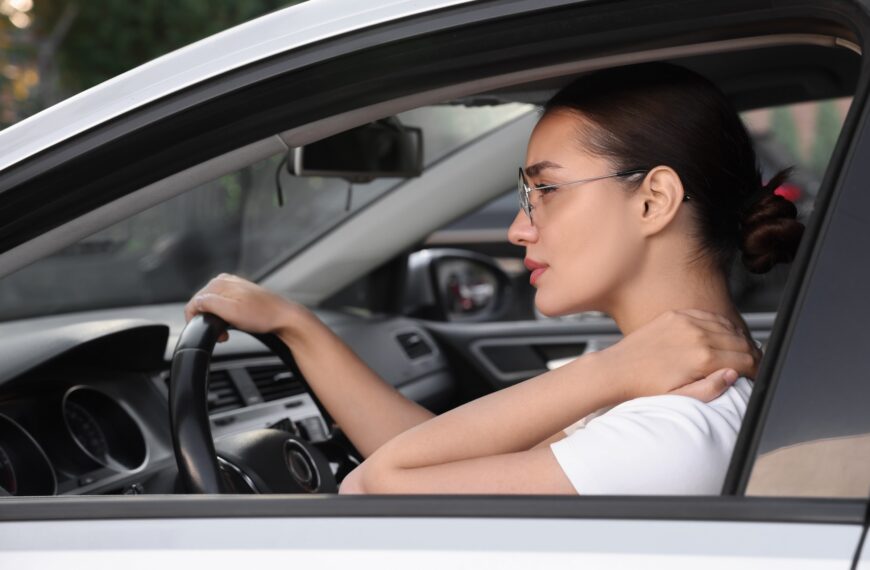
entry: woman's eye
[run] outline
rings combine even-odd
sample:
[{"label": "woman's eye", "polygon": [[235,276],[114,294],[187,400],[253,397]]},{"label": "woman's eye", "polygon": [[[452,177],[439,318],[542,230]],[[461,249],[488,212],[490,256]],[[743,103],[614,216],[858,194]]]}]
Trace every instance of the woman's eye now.
[{"label": "woman's eye", "polygon": [[535,189],[541,194],[544,195],[544,194],[548,194],[558,189],[549,185],[542,184],[540,185],[536,185]]}]

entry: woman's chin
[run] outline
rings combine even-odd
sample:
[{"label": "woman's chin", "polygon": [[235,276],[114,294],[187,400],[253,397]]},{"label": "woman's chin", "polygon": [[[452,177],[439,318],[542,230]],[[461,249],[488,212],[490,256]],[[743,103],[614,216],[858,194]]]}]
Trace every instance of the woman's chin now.
[{"label": "woman's chin", "polygon": [[559,317],[572,314],[572,310],[564,304],[541,298],[540,291],[535,298],[535,307],[538,312],[545,317],[552,318]]},{"label": "woman's chin", "polygon": [[563,299],[549,298],[539,289],[535,296],[535,309],[542,315],[549,318],[553,318],[566,316],[588,311],[597,311],[601,309],[591,307],[589,303],[570,303]]}]

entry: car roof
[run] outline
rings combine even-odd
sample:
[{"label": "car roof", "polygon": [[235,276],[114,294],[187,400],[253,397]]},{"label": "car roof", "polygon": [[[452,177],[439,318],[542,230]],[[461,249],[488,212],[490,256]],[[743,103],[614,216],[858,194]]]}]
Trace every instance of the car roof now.
[{"label": "car roof", "polygon": [[308,0],[239,25],[164,55],[59,103],[0,132],[0,172],[5,169],[60,142],[156,100],[211,78],[278,54],[325,39],[410,16],[476,0],[395,0],[373,3],[350,0]]}]

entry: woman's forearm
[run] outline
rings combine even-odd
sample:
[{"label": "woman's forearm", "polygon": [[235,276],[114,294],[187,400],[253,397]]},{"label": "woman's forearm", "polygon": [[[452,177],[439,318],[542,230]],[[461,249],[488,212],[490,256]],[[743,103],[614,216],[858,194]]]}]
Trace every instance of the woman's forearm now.
[{"label": "woman's forearm", "polygon": [[404,432],[381,447],[361,468],[377,479],[380,469],[410,469],[453,462],[478,457],[505,454],[528,450],[595,410],[623,401],[625,397],[622,389],[611,377],[610,369],[601,353],[591,353],[557,369],[465,404]]},{"label": "woman's forearm", "polygon": [[312,313],[299,307],[292,315],[288,315],[288,323],[277,335],[289,346],[302,373],[319,399],[360,453],[366,458],[389,440],[401,433],[433,417],[431,412],[407,398],[380,377],[366,364],[337,336]]}]

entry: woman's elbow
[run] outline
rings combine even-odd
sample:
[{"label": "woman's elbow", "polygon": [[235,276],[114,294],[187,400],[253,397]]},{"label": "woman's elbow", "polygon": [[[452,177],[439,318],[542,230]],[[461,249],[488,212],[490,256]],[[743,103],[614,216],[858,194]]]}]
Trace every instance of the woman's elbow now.
[{"label": "woman's elbow", "polygon": [[361,466],[358,466],[347,475],[342,481],[339,487],[339,494],[366,494],[366,490],[363,484],[363,476]]},{"label": "woman's elbow", "polygon": [[357,467],[346,476],[339,489],[339,494],[387,494],[396,492],[396,471],[378,462],[373,462],[368,458],[364,463]]}]

